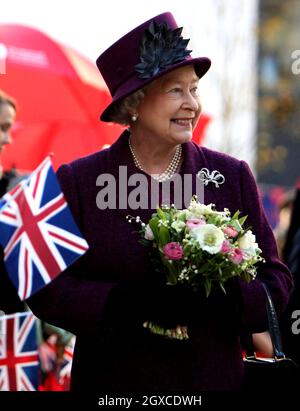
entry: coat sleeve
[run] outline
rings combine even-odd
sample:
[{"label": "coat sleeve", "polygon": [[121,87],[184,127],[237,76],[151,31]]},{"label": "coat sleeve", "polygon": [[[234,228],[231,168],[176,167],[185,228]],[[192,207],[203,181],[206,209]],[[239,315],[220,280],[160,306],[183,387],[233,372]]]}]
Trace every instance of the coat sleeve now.
[{"label": "coat sleeve", "polygon": [[0,249],[0,310],[7,314],[15,313],[16,312],[20,312],[24,310],[24,303],[20,299],[17,293],[16,289],[10,280],[3,260],[3,251],[4,250]]},{"label": "coat sleeve", "polygon": [[[27,301],[28,305],[36,316],[47,322],[70,331],[75,334],[82,333],[88,333],[95,329],[99,324],[105,303],[109,294],[116,284],[108,282],[101,282],[87,278],[86,273],[96,268],[90,265],[89,250],[85,255],[81,256],[76,262],[71,265],[61,274],[45,287],[32,296]],[[63,165],[58,170],[57,175],[63,192],[76,222],[80,229],[80,207],[75,175],[71,165]]]},{"label": "coat sleeve", "polygon": [[276,242],[271,228],[267,220],[257,188],[256,182],[248,165],[243,161],[240,162],[241,188],[241,198],[244,214],[248,215],[246,222],[247,226],[251,225],[253,233],[256,235],[257,242],[262,251],[262,255],[266,262],[260,265],[256,279],[248,283],[240,280],[239,285],[241,293],[243,326],[252,332],[259,332],[267,329],[266,300],[266,295],[261,283],[264,282],[269,288],[278,316],[281,316],[287,304],[290,290],[292,286],[292,277],[287,267],[279,259]]}]

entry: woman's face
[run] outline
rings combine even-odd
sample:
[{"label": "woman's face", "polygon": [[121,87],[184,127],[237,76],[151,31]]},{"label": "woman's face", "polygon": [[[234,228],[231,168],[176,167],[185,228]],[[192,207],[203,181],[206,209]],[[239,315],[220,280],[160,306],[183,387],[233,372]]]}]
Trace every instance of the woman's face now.
[{"label": "woman's face", "polygon": [[0,179],[2,178],[3,174],[3,168],[1,162],[1,153],[3,149],[4,145],[11,144],[12,140],[10,133],[10,129],[12,126],[15,120],[15,116],[16,114],[15,110],[10,104],[6,103],[2,103],[1,105],[0,103]]},{"label": "woman's face", "polygon": [[198,92],[198,87],[199,79],[195,73],[193,65],[189,65],[175,70],[156,80],[147,87],[145,91],[145,97],[136,110],[138,114],[138,120],[135,124],[136,129],[147,137],[148,135],[162,139],[172,144],[177,144],[192,140],[192,132],[195,127],[201,112],[201,107]]},{"label": "woman's face", "polygon": [[0,105],[0,153],[1,153],[3,146],[12,142],[12,139],[10,134],[10,130],[15,120],[15,116],[16,114],[15,110],[11,105],[7,103],[4,103]]}]

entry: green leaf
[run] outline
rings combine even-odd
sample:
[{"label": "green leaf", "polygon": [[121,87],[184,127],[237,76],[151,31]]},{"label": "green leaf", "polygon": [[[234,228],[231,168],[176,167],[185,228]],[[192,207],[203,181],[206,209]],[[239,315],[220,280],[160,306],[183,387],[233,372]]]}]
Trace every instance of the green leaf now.
[{"label": "green leaf", "polygon": [[152,231],[156,241],[158,241],[159,237],[159,233],[158,222],[159,222],[158,218],[155,217],[153,218],[149,221],[149,225]]},{"label": "green leaf", "polygon": [[203,264],[199,267],[197,267],[199,273],[202,274],[206,272],[207,272],[210,267],[210,264],[209,263],[205,263]]},{"label": "green leaf", "polygon": [[161,208],[157,207],[157,213],[158,217],[164,221],[166,220],[166,216],[165,213]]},{"label": "green leaf", "polygon": [[221,289],[224,293],[225,295],[226,293],[226,291],[222,282],[220,282],[219,285]]},{"label": "green leaf", "polygon": [[205,278],[204,281],[204,285],[206,296],[207,298],[210,294],[211,290],[211,280],[207,278]]},{"label": "green leaf", "polygon": [[178,220],[184,222],[186,222],[186,217],[185,213],[180,213],[177,217]]},{"label": "green leaf", "polygon": [[232,217],[233,221],[234,220],[238,219],[238,217],[240,213],[240,212],[241,211],[237,210]]},{"label": "green leaf", "polygon": [[241,232],[241,226],[238,219],[234,219],[236,220],[232,220],[229,225],[236,229],[239,232]]},{"label": "green leaf", "polygon": [[245,222],[248,216],[247,215],[239,219],[239,222],[242,227]]},{"label": "green leaf", "polygon": [[178,268],[176,264],[174,261],[170,264],[169,260],[164,257],[164,255],[161,255],[161,259],[163,264],[167,269],[168,273],[167,274],[167,283],[171,284],[172,285],[176,285],[178,281]]},{"label": "green leaf", "polygon": [[159,245],[161,248],[165,245],[170,242],[170,234],[168,228],[163,226],[160,226],[159,229]]}]

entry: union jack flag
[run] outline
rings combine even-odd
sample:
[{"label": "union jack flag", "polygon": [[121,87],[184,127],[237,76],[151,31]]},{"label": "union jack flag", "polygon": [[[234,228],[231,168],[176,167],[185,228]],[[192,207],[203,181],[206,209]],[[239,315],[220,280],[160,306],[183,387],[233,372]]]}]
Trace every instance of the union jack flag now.
[{"label": "union jack flag", "polygon": [[36,324],[36,319],[31,312],[25,312],[0,317],[0,391],[36,391],[38,387],[38,367],[39,361],[37,347]]},{"label": "union jack flag", "polygon": [[72,336],[69,342],[64,348],[63,357],[63,361],[61,365],[61,367],[59,371],[59,380],[61,384],[63,381],[70,380],[71,376],[71,371],[73,359],[74,350],[76,338],[75,336]]},{"label": "union jack flag", "polygon": [[18,291],[20,298],[24,300],[47,284],[79,257],[87,251],[88,245],[82,236],[74,220],[61,190],[49,157],[42,164],[25,180],[21,181],[17,186],[2,198],[0,206],[0,242],[4,250],[4,261],[10,278]]}]

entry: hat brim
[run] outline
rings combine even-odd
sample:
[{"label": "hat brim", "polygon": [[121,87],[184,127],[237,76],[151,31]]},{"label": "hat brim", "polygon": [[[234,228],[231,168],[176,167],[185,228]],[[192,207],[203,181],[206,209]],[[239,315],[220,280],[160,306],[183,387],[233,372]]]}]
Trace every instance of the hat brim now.
[{"label": "hat brim", "polygon": [[148,79],[143,79],[136,76],[129,78],[116,92],[112,101],[101,114],[100,120],[104,122],[112,122],[111,113],[113,108],[116,103],[135,92],[149,84],[156,79],[178,68],[189,65],[194,65],[194,67],[196,74],[199,78],[203,77],[209,69],[211,65],[211,60],[206,57],[195,58],[187,59],[183,61],[173,65],[167,69],[163,70],[156,75]]}]

